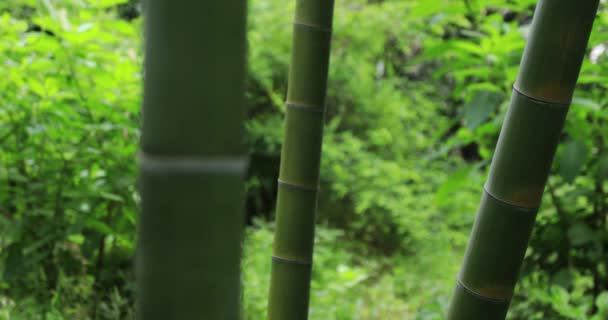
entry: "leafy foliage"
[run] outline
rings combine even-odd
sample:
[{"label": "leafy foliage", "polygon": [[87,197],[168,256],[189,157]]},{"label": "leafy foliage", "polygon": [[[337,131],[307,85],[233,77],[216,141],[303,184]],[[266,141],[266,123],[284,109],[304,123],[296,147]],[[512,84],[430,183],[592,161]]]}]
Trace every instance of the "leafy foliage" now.
[{"label": "leafy foliage", "polygon": [[[333,40],[321,179],[311,319],[441,319],[457,271],[518,68],[534,6],[535,0],[443,1],[374,1],[350,0],[337,2]],[[137,213],[136,170],[141,84],[141,11],[136,1],[116,0],[2,0],[0,8],[0,178],[0,318],[33,319],[108,319],[133,318],[132,264]],[[510,319],[605,319],[608,311],[607,226],[608,196],[607,104],[608,10],[602,3],[558,153],[510,315]],[[282,134],[294,2],[255,0],[249,4],[249,72],[247,82],[247,141],[251,161],[247,184],[248,198],[246,212],[249,221],[243,266],[245,318],[260,319],[265,315],[276,186]]]},{"label": "leafy foliage", "polygon": [[131,303],[130,272],[136,215],[135,172],[135,152],[137,144],[140,82],[140,57],[137,53],[139,40],[138,25],[115,19],[114,13],[105,9],[115,3],[97,2],[61,8],[48,1],[35,8],[28,3],[15,15],[4,12],[0,18],[0,58],[3,62],[0,68],[5,80],[0,82],[3,105],[0,114],[2,144],[0,180],[0,199],[3,269],[3,291],[17,301],[16,310],[27,310],[30,305],[19,301],[31,298],[40,301],[52,301],[46,312],[60,312],[67,317],[85,318],[83,305],[110,318],[116,318],[129,312]]}]

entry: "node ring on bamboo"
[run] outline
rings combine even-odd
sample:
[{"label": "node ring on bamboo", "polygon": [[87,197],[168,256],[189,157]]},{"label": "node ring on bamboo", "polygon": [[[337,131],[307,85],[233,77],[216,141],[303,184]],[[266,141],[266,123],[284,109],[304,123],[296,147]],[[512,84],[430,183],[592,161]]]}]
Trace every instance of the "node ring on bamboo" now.
[{"label": "node ring on bamboo", "polygon": [[326,109],[324,105],[316,105],[300,103],[291,102],[287,101],[286,104],[287,108],[291,108],[300,110],[304,111],[308,111],[318,113],[324,113]]},{"label": "node ring on bamboo", "polygon": [[332,32],[332,28],[330,27],[324,27],[324,26],[307,23],[301,22],[296,22],[298,21],[294,22],[293,23],[294,27],[304,28],[307,29],[314,31],[331,34]]},{"label": "node ring on bamboo", "polygon": [[317,192],[320,186],[316,185],[309,185],[298,183],[293,182],[289,182],[279,179],[277,179],[279,187],[284,187],[300,191]]},{"label": "node ring on bamboo", "polygon": [[313,262],[310,260],[293,259],[282,257],[276,255],[272,255],[272,261],[277,263],[292,264],[300,265],[305,266],[312,266]]},{"label": "node ring on bamboo", "polygon": [[496,304],[502,304],[509,303],[511,299],[511,298],[496,299],[494,298],[485,296],[481,294],[466,286],[458,276],[457,278],[456,285],[460,287],[464,291],[475,298],[476,299],[481,300],[485,302]]},{"label": "node ring on bamboo", "polygon": [[247,157],[223,156],[204,157],[198,156],[185,156],[183,155],[177,156],[157,155],[148,153],[144,151],[140,151],[138,156],[139,166],[141,170],[152,172],[183,172],[187,173],[191,172],[208,173],[223,173],[239,175],[245,174],[248,165],[248,161]]},{"label": "node ring on bamboo", "polygon": [[567,102],[562,102],[550,100],[546,98],[536,97],[530,94],[519,88],[518,87],[516,82],[514,85],[513,83],[512,89],[517,93],[530,100],[540,103],[552,105],[556,106],[560,106],[568,108],[571,104],[571,100]]}]

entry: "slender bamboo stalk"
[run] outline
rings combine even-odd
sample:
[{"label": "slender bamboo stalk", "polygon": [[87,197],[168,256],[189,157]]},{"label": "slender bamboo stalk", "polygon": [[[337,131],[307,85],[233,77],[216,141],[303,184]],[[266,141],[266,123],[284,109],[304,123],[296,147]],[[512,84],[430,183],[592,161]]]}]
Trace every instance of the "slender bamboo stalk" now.
[{"label": "slender bamboo stalk", "polygon": [[569,0],[540,0],[537,6],[529,39],[526,47],[509,109],[500,136],[476,220],[448,312],[448,320],[473,319],[505,319],[532,229],[574,90],[598,5],[598,0],[573,1]]},{"label": "slender bamboo stalk", "polygon": [[276,221],[268,315],[268,319],[281,320],[288,319],[292,320],[307,319],[308,311],[313,248],[315,214],[316,210],[324,115],[334,0],[297,0],[293,33],[292,50],[287,99],[285,134],[280,167]]},{"label": "slender bamboo stalk", "polygon": [[139,221],[139,234],[136,266],[137,276],[137,305],[138,319],[147,320],[238,319],[240,315],[240,249],[243,222],[242,209],[244,194],[243,177],[246,164],[243,137],[243,105],[245,54],[245,0],[210,1],[190,0],[147,0],[145,10],[146,52],[143,115],[143,133],[141,145],[140,168],[142,211]]}]

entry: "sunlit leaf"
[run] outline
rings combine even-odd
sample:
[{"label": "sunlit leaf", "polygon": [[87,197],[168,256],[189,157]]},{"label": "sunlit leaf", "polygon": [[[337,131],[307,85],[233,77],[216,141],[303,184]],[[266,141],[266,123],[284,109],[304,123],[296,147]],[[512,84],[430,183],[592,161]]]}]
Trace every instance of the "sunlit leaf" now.
[{"label": "sunlit leaf", "polygon": [[577,97],[573,98],[572,103],[573,107],[579,106],[582,107],[595,111],[597,111],[601,109],[601,105],[598,103],[590,99],[589,99]]}]

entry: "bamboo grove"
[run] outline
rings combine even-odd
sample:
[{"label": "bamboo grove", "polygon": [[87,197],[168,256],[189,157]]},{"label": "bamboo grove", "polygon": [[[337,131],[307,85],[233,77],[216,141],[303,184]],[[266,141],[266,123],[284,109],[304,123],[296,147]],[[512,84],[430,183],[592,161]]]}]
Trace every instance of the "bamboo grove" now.
[{"label": "bamboo grove", "polygon": [[[244,102],[246,1],[148,0],[145,4],[145,78],[143,112],[143,130],[139,163],[142,212],[139,221],[139,239],[136,264],[138,319],[237,319],[241,317],[240,260],[243,223],[244,178],[246,163],[244,143]],[[508,112],[503,125],[464,260],[448,310],[448,319],[504,319],[509,306],[579,73],[599,1],[539,0]],[[268,310],[268,320],[306,320],[308,315],[314,236],[334,1],[330,0],[297,0],[294,24],[286,106],[284,142],[281,155]]]}]

